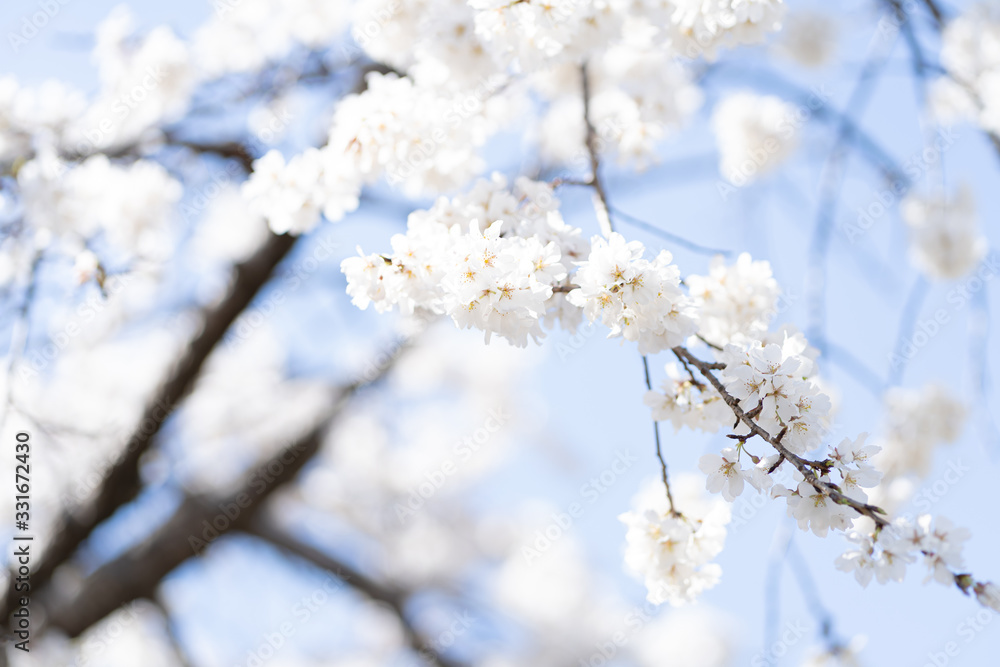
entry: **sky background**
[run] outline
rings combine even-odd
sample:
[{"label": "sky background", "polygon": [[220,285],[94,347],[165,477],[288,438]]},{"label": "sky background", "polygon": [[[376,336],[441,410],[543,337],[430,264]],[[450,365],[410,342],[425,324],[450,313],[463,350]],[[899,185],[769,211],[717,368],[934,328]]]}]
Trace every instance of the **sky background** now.
[{"label": "sky background", "polygon": [[[541,347],[542,360],[525,391],[544,398],[536,407],[546,429],[571,458],[554,457],[548,449],[525,452],[484,494],[484,503],[511,503],[523,496],[546,496],[557,509],[579,499],[579,485],[608,466],[621,448],[640,458],[572,528],[586,547],[590,563],[637,605],[643,601],[642,585],[621,572],[625,528],[617,521],[642,481],[657,474],[640,358],[632,345],[606,340],[598,330],[567,356],[565,333],[553,333]],[[699,244],[753,254],[770,261],[790,307],[777,318],[805,329],[809,321],[805,276],[811,265],[808,249],[816,222],[822,166],[834,142],[831,125],[810,119],[798,155],[779,173],[723,199],[719,194],[712,135],[704,118],[662,146],[663,163],[640,175],[615,169],[608,171],[607,188],[612,205]],[[973,531],[965,551],[968,569],[980,578],[1000,580],[1000,516],[994,496],[1000,449],[988,412],[1000,410],[993,391],[981,402],[975,389],[979,370],[997,378],[996,331],[982,329],[999,306],[996,286],[989,280],[975,301],[959,307],[947,299],[957,283],[932,284],[919,319],[944,308],[950,320],[910,362],[899,384],[914,388],[933,381],[947,386],[969,403],[973,411],[959,443],[939,448],[927,489],[956,462],[970,469],[932,508]],[[862,588],[832,565],[847,543],[837,536],[823,540],[795,529],[794,544],[807,560],[822,602],[834,617],[838,636],[868,635],[863,664],[920,667],[953,640],[961,651],[946,664],[970,667],[995,663],[1000,650],[1000,622],[993,620],[968,643],[957,626],[981,608],[955,591],[935,584],[922,585],[922,567],[911,566],[906,583]],[[828,340],[855,356],[879,378],[886,379],[905,304],[918,275],[906,260],[904,229],[895,205],[853,244],[844,230],[885,186],[868,163],[852,152],[830,247],[827,312]],[[183,611],[178,632],[193,653],[210,652],[225,664],[235,664],[256,636],[317,586],[262,547],[237,539],[218,546],[204,564],[189,562],[170,576],[166,588],[170,601]],[[757,511],[746,493],[732,509],[752,515],[743,525],[734,525],[719,560],[724,572],[722,583],[703,596],[702,603],[726,611],[740,626],[738,664],[748,664],[764,647],[766,573],[776,532],[787,526],[783,504],[767,502]],[[301,374],[333,373],[341,361],[329,336],[301,336],[301,316],[310,328],[342,323],[336,343],[365,356],[389,336],[388,322],[371,312],[356,313],[344,293],[337,260],[321,267],[313,279],[324,287],[297,295],[284,334],[294,341],[290,369]],[[55,76],[92,92],[97,82],[88,58],[93,28],[118,2],[70,0],[35,38],[14,56],[6,43],[0,51],[0,70],[29,85]],[[920,154],[927,130],[920,125],[907,51],[899,41],[859,122],[899,164]],[[996,218],[1000,208],[1000,160],[976,129],[962,125],[942,161],[916,188],[968,183],[975,193],[982,228],[994,248],[1000,247]],[[871,3],[839,2],[834,22],[841,36],[834,67],[813,72],[769,55],[780,74],[806,88],[823,83],[835,108],[844,108],[878,22]],[[879,397],[836,363],[824,358],[822,371],[839,390],[839,427],[831,440],[878,430],[881,412]],[[404,228],[406,216],[381,210],[374,215],[362,211],[333,227],[326,222],[316,234],[333,235],[344,257],[359,243],[369,252],[387,246],[388,236]],[[169,3],[130,3],[145,28],[164,22],[188,36],[212,11],[204,0],[175,0]],[[748,72],[762,64],[761,52],[747,51],[736,70],[723,65],[711,77],[705,105],[713,105],[721,93],[746,88],[768,93],[776,89]],[[722,438],[682,432],[677,436],[664,424],[665,453],[673,474],[694,470],[701,454],[719,449]],[[780,579],[780,627],[803,619],[810,635],[792,647],[792,657],[811,646],[815,623],[787,565]],[[302,629],[295,650],[319,652],[350,608],[333,599]],[[624,223],[618,226],[625,235],[672,251],[683,273],[704,272],[709,258],[671,245]],[[590,234],[597,232],[587,193],[562,192],[565,219]],[[169,511],[171,498],[165,491],[134,516],[119,516],[104,532],[108,537]],[[19,0],[0,4],[0,35],[16,29],[36,4]],[[265,601],[272,611],[233,636],[227,613]],[[493,148],[494,164],[513,172],[520,159],[509,146]],[[653,358],[654,383],[661,381],[667,354]]]}]

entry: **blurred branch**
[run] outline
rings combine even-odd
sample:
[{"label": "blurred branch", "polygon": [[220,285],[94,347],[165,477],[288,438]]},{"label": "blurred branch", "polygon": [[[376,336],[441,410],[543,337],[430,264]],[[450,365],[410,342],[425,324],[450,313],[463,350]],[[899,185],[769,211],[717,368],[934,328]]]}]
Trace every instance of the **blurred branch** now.
[{"label": "blurred branch", "polygon": [[901,315],[896,341],[892,351],[888,383],[891,386],[899,384],[903,376],[909,357],[904,350],[904,344],[913,336],[916,323],[929,290],[929,286],[924,276],[918,276],[911,290]]},{"label": "blurred branch", "polygon": [[[211,527],[213,520],[224,515],[220,507],[244,507],[235,519],[226,522],[226,527],[217,531],[220,536],[245,524],[258,507],[278,488],[292,479],[319,449],[323,433],[331,420],[325,419],[305,436],[285,448],[258,468],[247,480],[257,486],[246,484],[237,493],[214,499],[187,496],[173,515],[145,541],[95,571],[83,581],[75,592],[64,598],[59,590],[51,591],[51,597],[43,600],[49,626],[63,631],[71,637],[78,636],[123,604],[142,598],[151,598],[163,577],[197,553],[194,546],[201,543],[205,522]],[[268,465],[281,472],[275,476],[268,472]]]},{"label": "blurred branch", "polygon": [[353,588],[375,602],[383,603],[389,607],[400,623],[409,644],[416,652],[438,667],[458,667],[459,663],[455,662],[439,653],[432,644],[423,639],[408,617],[405,608],[407,599],[410,595],[409,591],[388,587],[366,576],[340,560],[302,541],[275,525],[274,522],[263,517],[259,517],[244,528],[245,532],[266,541],[297,558],[334,575]]},{"label": "blurred branch", "polygon": [[239,162],[247,173],[251,172],[254,158],[246,146],[237,142],[228,142],[217,144],[204,143],[180,138],[176,133],[166,133],[165,138],[168,145],[187,149],[202,155],[208,154],[227,159],[233,159]]},{"label": "blurred branch", "polygon": [[[269,280],[276,267],[287,255],[295,243],[296,237],[272,234],[259,250],[249,259],[235,267],[233,281],[227,294],[217,305],[206,310],[201,319],[201,330],[188,345],[167,378],[147,404],[123,452],[104,478],[92,501],[62,517],[32,574],[34,589],[41,589],[48,583],[57,567],[69,559],[97,525],[107,519],[120,507],[133,499],[140,489],[139,463],[144,453],[149,450],[161,427],[193,385],[209,355],[222,339],[229,327]],[[13,577],[1,605],[2,617],[6,619],[12,611]]]},{"label": "blurred branch", "polygon": [[[884,0],[888,5],[894,9],[906,36],[916,68],[922,73],[929,67],[921,51],[912,24],[906,11],[900,0]],[[965,90],[980,113],[984,107],[982,98],[971,82],[963,79],[947,69],[942,67],[940,71]],[[947,26],[947,20],[940,8],[934,0],[924,0],[924,4],[934,18],[934,26],[941,36]],[[1000,158],[1000,136],[995,131],[985,128],[977,119],[976,123],[982,132],[990,142],[996,153]]]},{"label": "blurred branch", "polygon": [[[358,390],[377,382],[389,371],[410,346],[404,343],[372,377],[354,382],[339,389],[328,413],[312,429],[256,467],[236,491],[214,497],[187,495],[173,515],[145,541],[97,569],[67,595],[55,590],[42,600],[50,626],[75,637],[125,603],[141,598],[152,598],[161,579],[183,562],[200,553],[204,547],[205,525],[213,527],[217,533],[210,541],[232,531],[244,529],[273,492],[293,480],[319,450],[326,431],[340,416]],[[219,516],[225,518],[224,527],[220,528]],[[233,518],[233,508],[238,508]]]},{"label": "blurred branch", "polygon": [[[825,354],[826,326],[826,297],[827,263],[831,238],[836,218],[837,206],[843,186],[847,157],[847,145],[857,128],[845,113],[841,117],[834,146],[824,168],[817,218],[809,248],[809,269],[806,274],[809,305],[809,336],[820,349],[821,354]],[[888,59],[892,46],[892,41],[872,50],[859,74],[845,108],[860,113],[870,99],[878,76]]]},{"label": "blurred branch", "polygon": [[180,641],[177,631],[177,627],[172,614],[163,600],[161,595],[157,594],[151,600],[152,604],[158,609],[162,618],[164,626],[164,633],[168,640],[172,651],[178,664],[182,667],[193,667],[193,664]]},{"label": "blurred branch", "polygon": [[787,550],[788,560],[801,592],[810,611],[820,628],[820,634],[826,645],[827,650],[834,655],[841,653],[847,646],[838,638],[834,629],[834,617],[821,600],[816,582],[809,570],[803,555],[794,542],[794,535],[790,535]]},{"label": "blurred branch", "polygon": [[938,6],[935,0],[923,0],[924,5],[926,6],[933,17],[937,26],[942,29],[947,21],[942,10]]},{"label": "blurred branch", "polygon": [[[724,67],[720,64],[712,70],[713,75],[727,73],[737,76],[743,83],[752,78],[758,78],[764,83],[779,90],[785,96],[808,109],[817,119],[832,123],[838,127],[842,140],[849,142],[891,183],[909,184],[909,179],[893,158],[875,139],[855,122],[848,114],[837,109],[824,100],[819,93],[804,88],[792,81],[770,70],[742,68],[727,62]],[[854,111],[854,107],[849,104],[844,108]]]}]

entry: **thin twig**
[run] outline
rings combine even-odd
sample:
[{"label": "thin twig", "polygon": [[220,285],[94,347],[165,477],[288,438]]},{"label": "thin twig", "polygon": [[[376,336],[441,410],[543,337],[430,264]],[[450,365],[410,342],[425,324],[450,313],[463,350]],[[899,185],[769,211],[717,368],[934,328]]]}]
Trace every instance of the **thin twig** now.
[{"label": "thin twig", "polygon": [[[653,424],[656,452],[657,457],[660,463],[662,480],[665,487],[670,513],[675,516],[681,516],[681,513],[675,508],[668,476],[668,467],[662,453],[658,422],[654,419]],[[652,392],[652,384],[649,366],[648,357],[643,354],[642,359],[644,368],[645,382],[648,390]]]},{"label": "thin twig", "polygon": [[697,253],[708,255],[722,255],[728,257],[732,255],[732,251],[728,250],[709,247],[695,243],[622,211],[613,207],[609,207],[609,212],[618,218],[632,225],[650,233],[661,237],[675,244]]}]

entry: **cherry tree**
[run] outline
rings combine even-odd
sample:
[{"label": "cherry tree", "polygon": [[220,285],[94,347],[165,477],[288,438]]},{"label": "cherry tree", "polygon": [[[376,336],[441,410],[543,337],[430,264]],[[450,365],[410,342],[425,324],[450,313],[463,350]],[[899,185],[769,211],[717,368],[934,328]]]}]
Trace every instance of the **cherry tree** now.
[{"label": "cherry tree", "polygon": [[[940,631],[901,659],[965,665],[998,649],[976,640],[1000,609],[995,514],[987,490],[1000,438],[990,413],[989,283],[999,266],[988,235],[1000,141],[1000,13],[989,3],[865,0],[838,7],[767,0],[217,0],[188,26],[143,25],[139,10],[120,5],[94,27],[89,52],[96,85],[0,77],[0,284],[7,346],[0,407],[8,479],[30,451],[30,500],[5,494],[8,538],[2,665],[312,665],[856,665],[891,659],[908,622]],[[65,10],[39,2],[6,36],[12,54],[24,58]],[[783,612],[785,570],[793,577],[802,614]],[[858,619],[867,613],[901,620],[891,632]],[[15,547],[30,533],[30,569],[19,568]],[[965,621],[935,615],[961,604]]]}]

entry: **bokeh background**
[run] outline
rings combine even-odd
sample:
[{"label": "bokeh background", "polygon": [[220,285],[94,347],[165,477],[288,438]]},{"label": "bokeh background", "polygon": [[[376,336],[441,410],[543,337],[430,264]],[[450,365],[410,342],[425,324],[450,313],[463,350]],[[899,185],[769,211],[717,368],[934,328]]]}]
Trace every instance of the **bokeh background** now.
[{"label": "bokeh background", "polygon": [[[537,635],[559,650],[528,664],[585,664],[644,601],[644,587],[622,571],[625,527],[617,520],[644,481],[658,475],[639,355],[593,327],[574,337],[555,331],[539,346],[516,349],[444,323],[430,325],[381,386],[357,397],[301,480],[269,502],[271,514],[291,535],[374,577],[418,588],[407,608],[420,632],[441,639],[456,619],[472,619],[445,652],[466,664],[525,664],[496,657],[531,645]],[[814,334],[810,271],[817,267],[816,230],[825,212],[833,214],[828,246],[823,374],[835,390],[839,411],[832,439],[880,430],[884,388],[940,383],[969,407],[961,439],[939,450],[922,488],[931,489],[955,463],[968,469],[933,504],[932,511],[971,529],[967,568],[985,578],[1000,578],[1000,516],[994,495],[1000,446],[995,420],[996,334],[990,320],[1000,303],[992,280],[961,308],[947,300],[954,283],[932,284],[921,299],[920,277],[907,260],[905,228],[896,204],[854,243],[845,229],[886,185],[863,154],[848,153],[844,183],[833,210],[822,201],[821,184],[839,127],[823,118],[808,118],[799,152],[780,171],[723,198],[712,131],[704,115],[661,147],[661,163],[640,174],[609,167],[606,186],[614,206],[693,242],[769,260],[785,295],[779,319]],[[148,537],[180,505],[181,489],[210,488],[247,470],[275,439],[301,430],[330,387],[358,377],[402,335],[396,318],[352,307],[338,263],[359,245],[372,252],[405,227],[406,213],[425,204],[376,186],[359,212],[309,233],[256,303],[264,323],[232,336],[143,465],[144,492],[89,539],[76,574],[90,573]],[[905,584],[862,587],[832,565],[846,545],[838,536],[820,540],[789,523],[782,504],[739,498],[721,564],[724,580],[691,607],[654,609],[642,631],[631,631],[616,664],[687,665],[797,664],[823,642],[821,619],[826,616],[840,639],[867,638],[861,664],[923,666],[950,641],[960,649],[947,665],[993,665],[1000,650],[1000,624],[993,620],[971,635],[962,624],[981,609],[951,589],[922,582],[916,565]],[[226,536],[164,578],[159,601],[124,610],[87,633],[92,665],[179,664],[173,641],[195,666],[408,664],[413,658],[393,649],[404,640],[393,614],[255,536]],[[721,62],[705,78],[706,110],[728,92],[747,89],[787,96],[790,89],[823,91],[900,164],[921,153],[933,128],[921,123],[920,91],[903,41],[874,29],[884,14],[876,2],[791,3],[790,11],[824,11],[838,38],[835,58],[825,67],[804,69],[781,54],[780,37]],[[56,384],[37,399],[67,427],[89,428],[85,418],[114,405],[124,427],[161,377],[175,347],[191,329],[191,307],[212,300],[224,286],[228,264],[200,249],[196,215],[159,283],[138,278],[113,298],[143,309],[144,321],[74,374],[86,384]],[[28,86],[55,77],[89,92],[98,86],[88,55],[95,25],[117,5],[116,1],[70,2],[16,55],[3,45],[0,69]],[[975,127],[957,126],[955,142],[913,187],[970,185],[975,195],[981,227],[993,247],[1000,243],[1000,161]],[[416,488],[499,408],[511,417],[412,518],[398,522],[384,488]],[[94,297],[95,287],[73,287],[71,260],[47,265],[37,294],[28,349],[40,348],[63,321],[62,306]],[[95,438],[34,431],[37,495],[59,475],[82,476],[86,468],[65,469]],[[324,129],[327,91],[310,90],[289,98],[290,128],[274,145],[291,155]],[[189,37],[213,10],[204,0],[130,3],[142,29],[165,23]],[[916,301],[918,322],[943,307],[951,318],[894,378],[889,364]],[[721,438],[663,428],[671,474],[697,473],[698,457],[719,448]],[[584,503],[585,513],[531,566],[515,551],[574,501]],[[530,143],[517,128],[490,144],[490,164],[512,177],[533,163]],[[876,39],[895,41],[864,105],[846,106]],[[703,273],[710,258],[623,223],[619,230],[655,249],[667,246],[684,273]],[[76,650],[61,639],[36,636],[30,657],[11,652],[16,665],[61,665]],[[589,193],[562,189],[566,221],[596,233]],[[636,458],[592,503],[582,487],[611,466],[622,451]],[[0,5],[0,36],[16,30],[35,3],[16,1]],[[286,621],[295,630],[264,660],[262,648]],[[232,110],[230,125],[249,137],[248,106]],[[662,379],[666,354],[653,359],[654,381]],[[276,289],[286,296],[272,311],[266,304]],[[302,600],[323,598],[303,615]],[[71,589],[73,573],[54,581]],[[4,337],[14,328],[5,313]]]}]

